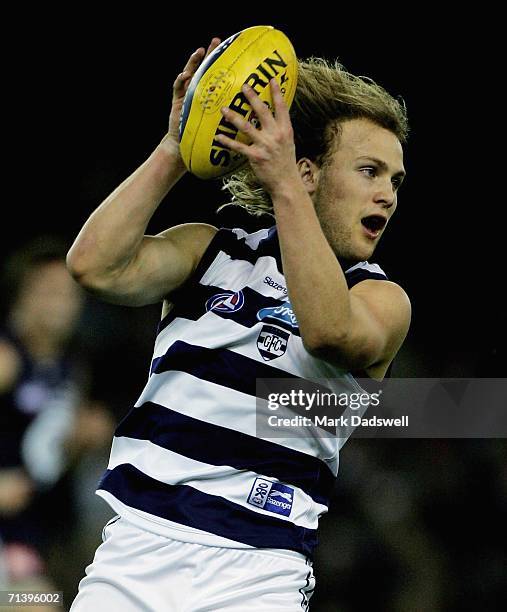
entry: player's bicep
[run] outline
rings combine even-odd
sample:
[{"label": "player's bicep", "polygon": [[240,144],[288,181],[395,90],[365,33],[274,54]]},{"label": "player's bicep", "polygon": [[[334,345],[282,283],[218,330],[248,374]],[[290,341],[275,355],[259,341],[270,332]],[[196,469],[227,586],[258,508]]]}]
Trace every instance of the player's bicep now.
[{"label": "player's bicep", "polygon": [[151,280],[156,293],[156,301],[166,298],[175,290],[182,286],[193,273],[214,236],[218,230],[214,226],[198,223],[191,223],[173,227],[155,236],[146,236],[143,247],[143,252],[137,265],[140,276],[146,260],[151,260],[153,273]]},{"label": "player's bicep", "polygon": [[110,278],[107,284],[95,291],[101,298],[113,303],[125,305],[138,306],[159,302],[186,281],[193,272],[217,230],[215,227],[206,224],[194,223],[175,226],[155,236],[145,236],[136,254],[125,268],[113,278]]}]

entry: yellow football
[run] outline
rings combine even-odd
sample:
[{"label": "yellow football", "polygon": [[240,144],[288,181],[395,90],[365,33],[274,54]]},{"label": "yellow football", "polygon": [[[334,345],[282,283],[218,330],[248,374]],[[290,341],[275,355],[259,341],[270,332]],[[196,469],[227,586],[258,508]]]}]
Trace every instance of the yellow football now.
[{"label": "yellow football", "polygon": [[269,79],[276,78],[288,106],[292,105],[297,83],[297,60],[293,46],[285,34],[271,26],[254,26],[237,33],[220,44],[203,62],[192,78],[184,98],[179,129],[181,154],[188,171],[203,179],[222,177],[237,169],[247,161],[245,157],[234,152],[216,140],[216,135],[223,134],[250,145],[249,139],[223,118],[220,109],[226,105],[256,125],[256,117],[241,90],[242,84],[247,83],[259,94],[260,99],[273,110]]}]

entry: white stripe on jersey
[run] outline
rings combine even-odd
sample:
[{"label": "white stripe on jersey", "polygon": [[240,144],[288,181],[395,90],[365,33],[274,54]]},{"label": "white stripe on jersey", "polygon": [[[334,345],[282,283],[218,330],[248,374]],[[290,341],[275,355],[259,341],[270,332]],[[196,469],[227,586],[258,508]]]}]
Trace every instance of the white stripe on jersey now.
[{"label": "white stripe on jersey", "polygon": [[[212,349],[221,347],[225,341],[229,346],[230,351],[263,363],[262,358],[258,350],[256,342],[264,323],[260,321],[250,329],[230,319],[225,319],[210,311],[201,317],[200,321],[208,323],[204,326],[189,326],[189,320],[178,317],[160,333],[155,345],[154,358],[163,356],[172,344],[178,339],[193,345]],[[285,353],[272,362],[273,366],[296,376],[306,378],[334,378],[338,375],[346,378],[346,382],[354,384],[353,378],[345,371],[317,358],[309,359],[300,336],[293,335],[289,342]]]},{"label": "white stripe on jersey", "polygon": [[372,264],[366,261],[364,261],[356,264],[346,270],[347,273],[354,271],[359,269],[378,274],[385,275],[384,271],[381,268],[378,264]]},{"label": "white stripe on jersey", "polygon": [[244,230],[240,228],[236,228],[232,230],[239,238],[245,238],[245,243],[253,250],[257,250],[259,243],[263,240],[268,237],[270,230],[269,228],[264,228],[253,233],[249,234]]},{"label": "white stripe on jersey", "polygon": [[[256,437],[256,402],[267,404],[261,400],[236,390],[219,386],[214,383],[198,378],[184,372],[171,371],[151,375],[149,386],[145,389],[136,403],[138,407],[149,401],[174,410],[181,414],[215,425]],[[269,439],[279,445],[319,458],[327,463],[333,473],[337,474],[337,442],[335,438],[320,437],[316,438],[307,432],[305,436]],[[216,401],[215,394],[220,391],[220,404]],[[189,400],[190,391],[193,399]]]}]

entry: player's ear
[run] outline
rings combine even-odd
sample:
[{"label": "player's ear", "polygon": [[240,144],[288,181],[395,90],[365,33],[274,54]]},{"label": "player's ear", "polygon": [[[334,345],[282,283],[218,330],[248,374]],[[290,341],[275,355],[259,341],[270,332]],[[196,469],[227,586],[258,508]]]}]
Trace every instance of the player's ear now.
[{"label": "player's ear", "polygon": [[300,158],[297,162],[299,172],[307,191],[311,197],[315,191],[317,186],[320,169],[313,161],[307,158]]}]

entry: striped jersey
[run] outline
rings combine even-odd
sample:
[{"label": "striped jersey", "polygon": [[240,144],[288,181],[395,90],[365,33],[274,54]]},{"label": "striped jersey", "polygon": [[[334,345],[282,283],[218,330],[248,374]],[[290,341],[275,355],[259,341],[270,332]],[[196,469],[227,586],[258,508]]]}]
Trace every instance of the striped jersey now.
[{"label": "striped jersey", "polygon": [[[284,438],[261,438],[256,436],[256,380],[269,378],[300,379],[332,378],[344,392],[362,391],[352,374],[306,352],[288,295],[275,226],[249,234],[241,229],[220,229],[213,238],[191,279],[172,296],[173,308],[159,325],[148,381],[135,406],[116,429],[109,464],[97,491],[117,512],[143,528],[175,539],[216,546],[285,549],[310,557],[317,542],[318,518],[326,512],[337,472],[341,440],[332,436],[291,435]],[[365,279],[387,279],[380,266],[363,261],[344,270],[349,288]]]}]

